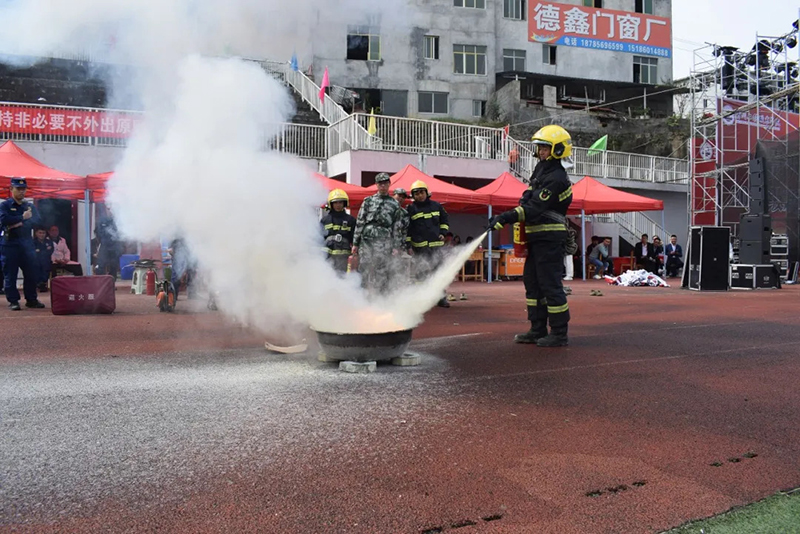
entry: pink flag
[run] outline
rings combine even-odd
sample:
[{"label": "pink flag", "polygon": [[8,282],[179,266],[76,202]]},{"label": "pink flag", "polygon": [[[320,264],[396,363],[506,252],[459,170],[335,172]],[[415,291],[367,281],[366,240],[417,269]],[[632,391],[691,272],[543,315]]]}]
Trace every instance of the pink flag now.
[{"label": "pink flag", "polygon": [[324,73],[322,83],[321,85],[319,94],[320,100],[324,102],[325,93],[325,89],[329,86],[329,76],[328,69],[326,66]]}]

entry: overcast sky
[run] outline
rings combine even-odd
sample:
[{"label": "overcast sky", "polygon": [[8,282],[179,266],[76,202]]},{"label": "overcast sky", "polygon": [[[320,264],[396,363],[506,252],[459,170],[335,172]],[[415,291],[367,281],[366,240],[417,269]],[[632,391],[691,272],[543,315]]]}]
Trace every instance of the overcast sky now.
[{"label": "overcast sky", "polygon": [[[708,42],[724,45],[738,46],[742,50],[750,50],[754,44],[756,34],[774,36],[783,35],[792,29],[792,22],[797,20],[800,7],[800,1],[796,0],[673,0],[673,43],[674,65],[673,75],[675,80],[688,76],[693,65],[693,51]],[[800,45],[789,52],[790,60],[798,61],[800,54]]]}]

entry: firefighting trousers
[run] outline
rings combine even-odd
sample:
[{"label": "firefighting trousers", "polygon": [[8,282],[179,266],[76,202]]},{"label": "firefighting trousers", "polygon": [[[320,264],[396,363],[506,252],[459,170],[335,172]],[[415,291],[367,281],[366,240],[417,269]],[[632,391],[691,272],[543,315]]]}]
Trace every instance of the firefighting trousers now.
[{"label": "firefighting trousers", "polygon": [[443,252],[442,247],[419,247],[413,249],[414,255],[412,259],[413,268],[413,276],[415,281],[420,282],[425,280],[441,265],[443,258]]},{"label": "firefighting trousers", "polygon": [[348,254],[340,254],[334,255],[329,253],[326,260],[330,263],[334,270],[340,273],[345,273],[347,272],[349,256]]},{"label": "firefighting trousers", "polygon": [[548,236],[550,239],[528,242],[528,256],[525,262],[523,272],[523,279],[526,292],[526,301],[529,319],[533,328],[545,331],[548,322],[553,333],[566,335],[568,322],[570,318],[566,295],[563,288],[562,282],[564,250],[564,239],[559,239],[562,232],[555,236]]}]

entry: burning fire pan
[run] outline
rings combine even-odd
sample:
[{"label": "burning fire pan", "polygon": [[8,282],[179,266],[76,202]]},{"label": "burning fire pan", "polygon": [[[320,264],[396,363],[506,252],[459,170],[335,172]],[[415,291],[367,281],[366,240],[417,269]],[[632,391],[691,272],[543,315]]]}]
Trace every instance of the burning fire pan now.
[{"label": "burning fire pan", "polygon": [[412,329],[382,333],[367,334],[316,332],[320,346],[327,357],[334,360],[363,362],[388,360],[403,355],[412,337]]}]

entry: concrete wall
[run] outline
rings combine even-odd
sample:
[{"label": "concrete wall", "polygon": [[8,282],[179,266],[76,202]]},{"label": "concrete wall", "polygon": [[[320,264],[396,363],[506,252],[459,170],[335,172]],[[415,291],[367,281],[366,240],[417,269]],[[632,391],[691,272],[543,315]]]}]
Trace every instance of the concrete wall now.
[{"label": "concrete wall", "polygon": [[329,159],[326,166],[327,176],[347,175],[347,182],[362,186],[362,174],[384,172],[392,174],[402,170],[405,166],[410,164],[430,175],[479,179],[489,182],[508,170],[508,163],[502,160],[483,160],[460,158],[425,156],[414,154],[409,154],[363,150],[341,153]]},{"label": "concrete wall", "polygon": [[79,175],[95,174],[112,171],[122,158],[124,147],[105,147],[74,144],[66,144],[20,141],[14,142],[33,157],[48,166],[66,172]]},{"label": "concrete wall", "polygon": [[[542,44],[528,41],[528,20],[511,20],[503,18],[503,1],[486,0],[486,9],[457,8],[451,0],[417,0],[408,3],[406,11],[378,16],[367,13],[353,14],[350,20],[319,21],[311,40],[310,60],[318,83],[325,68],[329,69],[331,84],[352,87],[408,91],[408,115],[434,119],[435,115],[418,113],[418,91],[439,91],[449,93],[449,116],[466,119],[472,118],[472,100],[489,100],[495,87],[494,74],[503,71],[503,48],[526,51],[526,71],[530,72],[608,81],[633,82],[633,54],[562,46],[558,46],[556,66],[543,63]],[[362,26],[381,36],[381,61],[347,60],[347,34],[349,26]],[[487,75],[454,74],[453,44],[481,45],[487,47]],[[424,59],[424,35],[439,35],[439,60]],[[666,84],[672,80],[672,59],[659,58],[659,81]],[[605,8],[633,12],[635,0],[606,0]],[[655,7],[657,16],[671,17],[671,0],[658,0]],[[581,0],[562,0],[564,5],[582,5]]]}]

